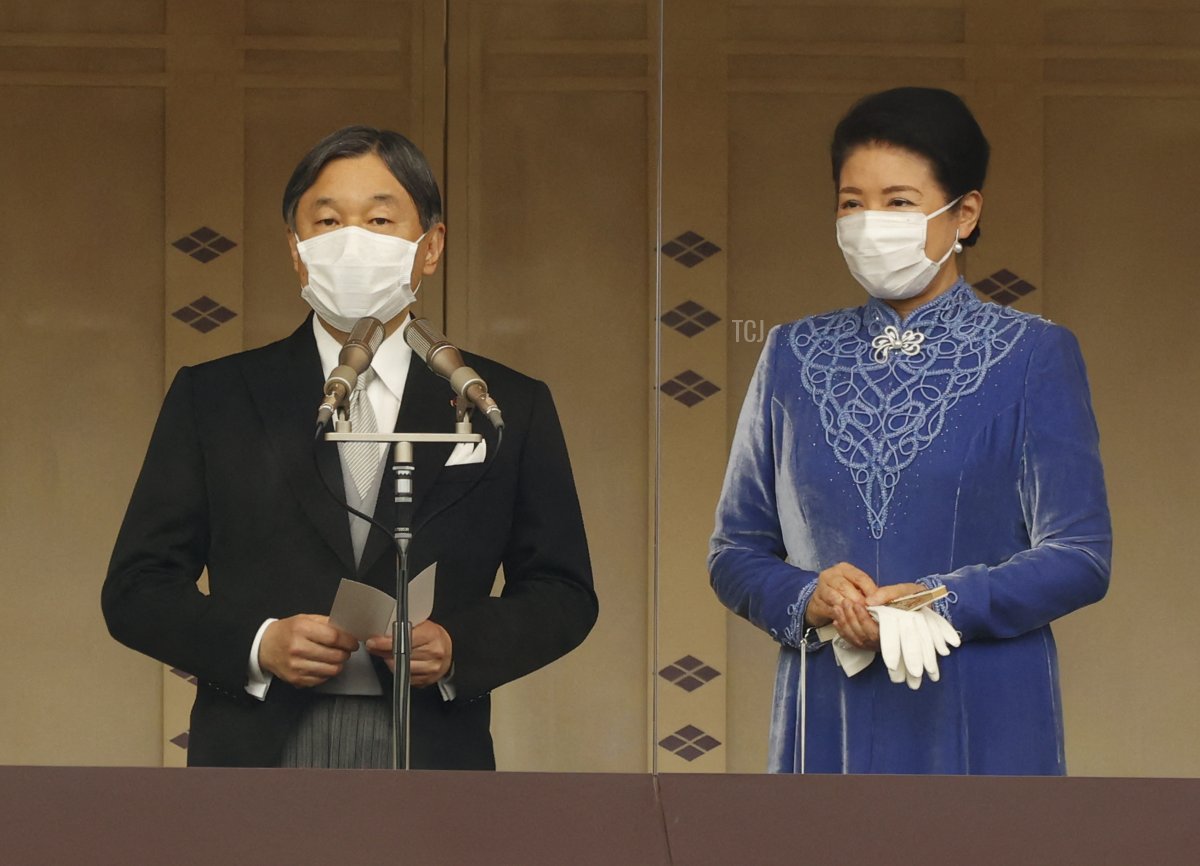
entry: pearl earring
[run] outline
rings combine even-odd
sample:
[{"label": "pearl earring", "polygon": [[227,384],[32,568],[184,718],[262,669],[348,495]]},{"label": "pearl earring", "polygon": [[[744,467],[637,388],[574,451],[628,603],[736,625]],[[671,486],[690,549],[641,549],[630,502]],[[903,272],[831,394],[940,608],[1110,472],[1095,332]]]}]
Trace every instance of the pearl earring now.
[{"label": "pearl earring", "polygon": [[956,241],[953,248],[956,254],[961,254],[964,248],[961,242]]}]

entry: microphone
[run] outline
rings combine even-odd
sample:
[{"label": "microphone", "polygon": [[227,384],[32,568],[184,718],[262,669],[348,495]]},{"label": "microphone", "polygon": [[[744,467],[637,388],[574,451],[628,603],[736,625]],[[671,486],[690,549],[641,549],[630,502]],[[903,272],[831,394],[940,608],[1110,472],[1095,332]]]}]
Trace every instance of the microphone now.
[{"label": "microphone", "polygon": [[494,400],[489,396],[486,383],[474,370],[466,365],[460,351],[441,334],[427,318],[411,320],[404,329],[404,339],[416,354],[420,356],[431,370],[449,381],[457,395],[468,400],[489,419],[496,429],[502,429],[504,425],[502,414]]},{"label": "microphone", "polygon": [[323,387],[324,398],[319,407],[317,419],[317,436],[328,426],[337,408],[344,404],[354,389],[358,378],[370,365],[374,355],[384,339],[384,326],[377,318],[365,317],[356,323],[339,354],[337,367],[332,370]]}]

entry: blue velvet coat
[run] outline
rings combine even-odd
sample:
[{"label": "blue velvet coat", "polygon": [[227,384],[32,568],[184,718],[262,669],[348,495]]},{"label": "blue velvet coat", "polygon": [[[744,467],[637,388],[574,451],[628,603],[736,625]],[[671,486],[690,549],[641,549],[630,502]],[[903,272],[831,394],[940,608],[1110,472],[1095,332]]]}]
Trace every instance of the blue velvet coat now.
[{"label": "blue velvet coat", "polygon": [[[1111,527],[1085,370],[1076,340],[1066,329],[1034,316],[981,301],[962,281],[903,320],[882,301],[802,320],[772,329],[750,385],[735,435],[708,559],[713,587],[724,605],[772,635],[781,644],[770,737],[770,770],[777,772],[1064,774],[1065,766],[1057,659],[1050,621],[1103,597],[1110,577]],[[805,610],[820,571],[842,561],[856,565],[882,585],[909,582],[947,586],[951,593],[937,608],[962,635],[963,645],[940,662],[942,677],[915,690],[891,683],[880,658],[851,680],[836,665],[831,648],[804,627]]]}]

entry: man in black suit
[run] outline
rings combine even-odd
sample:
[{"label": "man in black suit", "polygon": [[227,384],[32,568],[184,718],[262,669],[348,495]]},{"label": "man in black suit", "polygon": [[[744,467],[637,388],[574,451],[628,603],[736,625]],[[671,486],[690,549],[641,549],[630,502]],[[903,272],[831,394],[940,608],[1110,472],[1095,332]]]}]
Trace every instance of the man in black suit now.
[{"label": "man in black suit", "polygon": [[[345,512],[326,484],[391,526],[391,499],[382,486],[386,448],[359,453],[373,478],[333,444],[311,442],[323,383],[354,321],[369,314],[384,322],[386,336],[355,399],[377,419],[379,430],[452,432],[455,418],[449,386],[410,352],[400,333],[421,277],[436,272],[444,242],[440,195],[424,155],[402,135],[366,127],[348,127],[325,138],[299,163],[285,191],[283,211],[302,295],[316,311],[290,337],[267,346],[180,370],[167,394],[110,563],[101,601],[111,635],[135,649],[194,674],[199,682],[191,719],[188,764],[239,766],[388,766],[391,638],[376,635],[365,647],[327,620],[340,577],[351,577],[393,593],[395,561],[390,537]],[[409,555],[411,575],[438,563],[434,614],[412,630],[412,767],[494,769],[488,692],[548,663],[580,644],[598,613],[585,536],[563,435],[547,386],[483,357],[467,356],[505,412],[503,443],[486,421],[475,424],[485,438],[479,446],[416,445],[415,534]],[[500,597],[489,595],[500,567],[505,579]],[[196,583],[207,567],[209,591],[202,594]]]}]

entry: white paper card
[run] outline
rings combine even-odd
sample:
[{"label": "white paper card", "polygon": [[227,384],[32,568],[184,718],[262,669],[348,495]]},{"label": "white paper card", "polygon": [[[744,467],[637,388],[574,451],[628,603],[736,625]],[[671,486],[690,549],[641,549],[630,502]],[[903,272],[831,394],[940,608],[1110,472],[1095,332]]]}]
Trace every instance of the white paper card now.
[{"label": "white paper card", "polygon": [[[385,635],[390,633],[391,625],[395,617],[395,602],[391,595],[366,584],[354,580],[342,579],[329,615],[331,623],[362,641],[373,635]],[[409,582],[409,612],[411,623],[416,624],[428,619],[432,613],[436,584],[436,563],[433,563]]]},{"label": "white paper card", "polygon": [[409,582],[409,608],[410,620],[414,625],[429,619],[433,610],[435,595],[437,562],[430,565]]},{"label": "white paper card", "polygon": [[388,635],[394,617],[395,601],[390,595],[366,584],[342,578],[329,617],[332,625],[353,635],[361,642],[373,635]]}]

